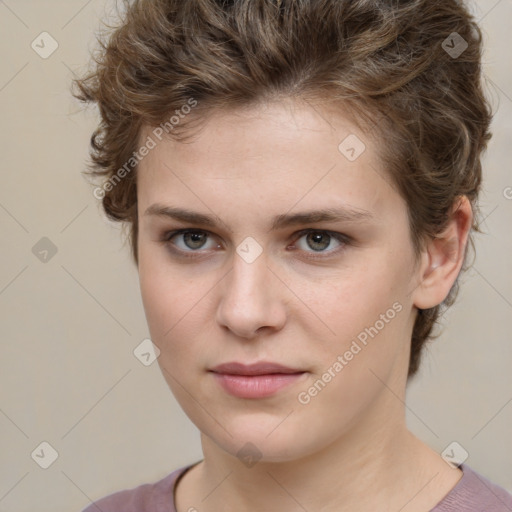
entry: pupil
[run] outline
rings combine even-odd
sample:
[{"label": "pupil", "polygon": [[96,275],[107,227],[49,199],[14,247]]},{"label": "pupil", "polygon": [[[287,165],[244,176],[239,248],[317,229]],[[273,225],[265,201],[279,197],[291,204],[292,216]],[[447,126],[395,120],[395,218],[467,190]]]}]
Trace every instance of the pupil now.
[{"label": "pupil", "polygon": [[[197,248],[197,246],[194,246],[194,243],[201,242],[201,237],[204,236],[200,233],[187,233],[186,236],[187,239],[192,239],[192,242],[193,248]],[[199,246],[201,245],[200,243]]]},{"label": "pupil", "polygon": [[[321,240],[325,235],[321,233],[314,233],[310,235],[313,239],[313,242],[316,244],[320,243],[321,247],[322,245],[321,249],[324,249],[329,245],[328,240],[326,243],[322,244],[318,241],[319,239]],[[317,249],[316,249],[314,250],[319,250]]]}]

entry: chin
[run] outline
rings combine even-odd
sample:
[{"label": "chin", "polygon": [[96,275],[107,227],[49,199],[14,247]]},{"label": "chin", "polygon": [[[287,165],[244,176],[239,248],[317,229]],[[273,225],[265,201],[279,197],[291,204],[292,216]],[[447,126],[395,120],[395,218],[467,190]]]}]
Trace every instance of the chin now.
[{"label": "chin", "polygon": [[260,415],[246,415],[240,418],[234,418],[222,424],[229,433],[216,424],[213,431],[209,428],[204,430],[204,425],[197,426],[211,441],[224,451],[239,459],[248,467],[255,462],[281,463],[293,461],[309,455],[323,448],[319,441],[323,437],[313,434],[309,435],[310,430],[288,418],[280,425],[286,414],[282,415],[278,418],[270,415],[263,419]]}]

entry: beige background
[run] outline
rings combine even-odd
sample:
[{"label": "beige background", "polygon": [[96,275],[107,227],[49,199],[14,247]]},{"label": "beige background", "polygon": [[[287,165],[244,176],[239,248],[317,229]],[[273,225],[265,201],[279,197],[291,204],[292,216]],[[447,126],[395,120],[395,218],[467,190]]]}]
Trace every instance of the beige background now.
[{"label": "beige background", "polygon": [[[130,260],[128,246],[123,246],[120,228],[104,220],[91,189],[81,174],[87,158],[89,138],[96,121],[94,111],[84,112],[68,93],[72,73],[84,71],[99,22],[112,3],[105,0],[0,0],[1,61],[0,74],[1,151],[0,224],[1,235],[0,296],[2,351],[0,362],[0,511],[80,511],[93,500],[117,490],[160,479],[172,470],[202,458],[197,429],[182,412],[167,387],[156,364],[145,368],[134,356],[133,349],[149,335],[140,298],[136,268]],[[485,179],[482,200],[486,234],[478,236],[476,268],[466,277],[458,304],[445,316],[447,326],[442,337],[429,347],[420,376],[408,388],[407,414],[410,428],[440,453],[451,441],[458,441],[469,453],[467,464],[512,492],[512,337],[509,330],[512,313],[512,198],[511,156],[512,112],[512,72],[510,63],[512,0],[487,0],[472,4],[486,34],[485,75],[497,114],[493,124],[494,138],[485,159]],[[43,440],[51,444],[60,456],[48,469],[42,469],[30,456]],[[30,46],[42,31],[48,31],[60,47],[44,60]],[[31,251],[42,237],[49,237],[58,252],[44,264]]]}]

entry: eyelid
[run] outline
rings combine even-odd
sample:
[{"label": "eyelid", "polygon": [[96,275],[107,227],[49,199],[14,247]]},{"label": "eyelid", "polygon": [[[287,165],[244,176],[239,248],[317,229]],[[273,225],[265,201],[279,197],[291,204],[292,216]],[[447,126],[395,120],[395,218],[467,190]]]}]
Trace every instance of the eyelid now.
[{"label": "eyelid", "polygon": [[338,241],[342,246],[332,250],[315,252],[316,251],[301,251],[306,254],[305,258],[312,260],[323,260],[337,255],[346,249],[346,246],[352,243],[351,237],[342,233],[326,229],[316,228],[307,228],[294,233],[293,242],[294,243],[305,235],[312,233],[321,233],[326,234]]},{"label": "eyelid", "polygon": [[[315,260],[326,259],[344,250],[346,246],[353,243],[353,239],[349,236],[343,233],[320,228],[306,228],[293,234],[292,242],[294,243],[305,235],[312,233],[321,233],[329,235],[340,243],[341,247],[333,250],[316,252],[302,251],[299,249],[293,249],[306,254],[305,259]],[[184,258],[198,259],[204,256],[202,249],[186,251],[181,250],[171,243],[171,239],[181,234],[188,233],[199,233],[206,234],[211,238],[218,236],[208,230],[197,228],[182,228],[177,230],[165,231],[159,239],[165,245],[175,254]]]},{"label": "eyelid", "polygon": [[[203,249],[184,251],[176,247],[171,243],[171,239],[179,235],[187,233],[199,233],[209,235],[207,240],[217,236],[207,230],[196,228],[182,228],[176,230],[166,231],[161,235],[160,241],[170,249],[174,253],[184,257],[194,258],[198,258],[204,250]],[[197,256],[193,256],[194,253]]]}]

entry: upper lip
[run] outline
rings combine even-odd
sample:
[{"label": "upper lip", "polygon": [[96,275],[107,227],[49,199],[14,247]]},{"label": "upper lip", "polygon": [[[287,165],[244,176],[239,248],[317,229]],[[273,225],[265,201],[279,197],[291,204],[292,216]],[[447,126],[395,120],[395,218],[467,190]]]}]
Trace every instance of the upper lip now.
[{"label": "upper lip", "polygon": [[247,365],[239,362],[232,362],[224,363],[214,367],[211,371],[218,373],[237,375],[262,375],[280,373],[290,374],[293,373],[302,373],[302,370],[290,368],[277,363],[265,361]]}]

